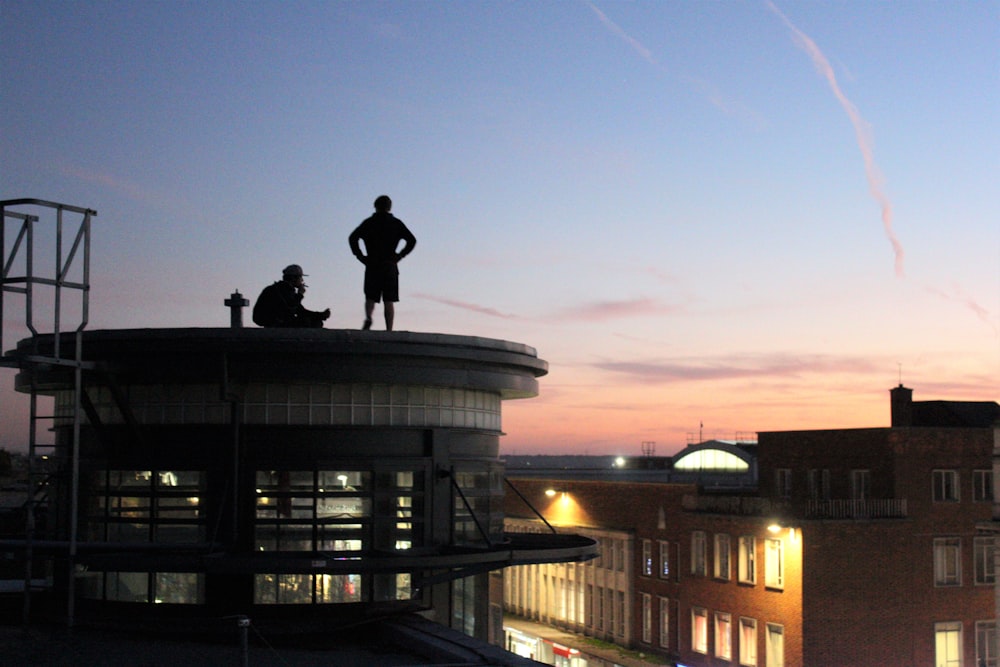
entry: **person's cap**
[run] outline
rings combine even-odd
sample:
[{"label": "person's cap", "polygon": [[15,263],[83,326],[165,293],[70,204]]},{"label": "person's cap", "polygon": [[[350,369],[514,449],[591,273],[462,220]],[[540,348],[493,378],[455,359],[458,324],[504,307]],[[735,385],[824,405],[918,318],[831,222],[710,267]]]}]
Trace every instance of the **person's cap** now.
[{"label": "person's cap", "polygon": [[309,274],[304,274],[303,270],[301,266],[296,264],[292,264],[284,268],[283,273],[284,276],[305,276]]}]

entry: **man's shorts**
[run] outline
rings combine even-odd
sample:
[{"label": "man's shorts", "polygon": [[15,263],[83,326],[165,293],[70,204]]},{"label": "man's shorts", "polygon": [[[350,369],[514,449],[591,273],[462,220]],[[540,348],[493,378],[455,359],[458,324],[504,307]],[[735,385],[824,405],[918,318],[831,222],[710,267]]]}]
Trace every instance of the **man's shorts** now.
[{"label": "man's shorts", "polygon": [[397,263],[391,262],[383,265],[366,267],[364,281],[364,292],[366,299],[378,303],[383,299],[387,302],[399,302],[398,278],[399,274]]}]

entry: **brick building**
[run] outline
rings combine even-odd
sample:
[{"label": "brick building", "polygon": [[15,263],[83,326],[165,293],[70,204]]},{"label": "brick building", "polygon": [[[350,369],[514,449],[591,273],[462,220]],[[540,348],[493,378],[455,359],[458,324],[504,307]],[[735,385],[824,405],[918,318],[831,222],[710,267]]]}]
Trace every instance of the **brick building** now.
[{"label": "brick building", "polygon": [[[628,605],[632,626],[629,647],[686,665],[805,666],[900,665],[996,666],[997,662],[994,592],[993,535],[976,527],[990,520],[994,493],[992,462],[994,427],[1000,408],[995,402],[912,402],[912,391],[901,386],[892,390],[892,426],[885,428],[797,431],[760,433],[756,450],[759,484],[755,491],[718,492],[701,485],[647,482],[517,479],[514,484],[556,525],[611,529],[634,535],[634,556]],[[573,501],[574,512],[560,514],[558,504],[544,496],[545,489],[555,487]],[[509,612],[544,620],[536,611],[507,607]],[[527,516],[512,504],[507,507],[509,516]],[[601,637],[588,625],[576,630]]]}]

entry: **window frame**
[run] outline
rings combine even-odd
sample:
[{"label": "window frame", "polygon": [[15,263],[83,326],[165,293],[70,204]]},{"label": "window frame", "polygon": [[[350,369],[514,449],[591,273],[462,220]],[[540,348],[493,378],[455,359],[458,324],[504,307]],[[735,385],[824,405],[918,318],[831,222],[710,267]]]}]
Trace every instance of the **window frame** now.
[{"label": "window frame", "polygon": [[961,498],[960,493],[960,477],[958,469],[934,469],[932,472],[932,499],[934,502],[951,503],[955,503],[960,502]]},{"label": "window frame", "polygon": [[974,585],[981,585],[994,586],[996,582],[996,576],[994,554],[994,550],[996,547],[996,539],[992,536],[976,536],[974,539]]},{"label": "window frame", "polygon": [[[705,607],[691,607],[691,647],[692,651],[698,653],[708,655],[708,613]],[[698,622],[701,618],[701,623]]]},{"label": "window frame", "polygon": [[933,564],[934,586],[938,588],[947,587],[960,587],[962,583],[961,537],[938,537],[933,539]]},{"label": "window frame", "polygon": [[741,535],[738,539],[738,567],[737,582],[743,584],[756,585],[757,581],[756,537],[751,535]]},{"label": "window frame", "polygon": [[772,589],[783,590],[785,581],[785,566],[784,541],[780,538],[764,538],[765,564],[764,571],[765,586]]},{"label": "window frame", "polygon": [[727,612],[720,612],[716,611],[714,615],[714,646],[715,656],[723,660],[732,661],[732,615]]},{"label": "window frame", "polygon": [[691,574],[695,576],[707,576],[707,533],[704,531],[692,531],[691,544]]},{"label": "window frame", "polygon": [[[757,667],[758,655],[757,619],[748,617],[740,617],[739,622],[739,664],[744,667]],[[752,639],[748,642],[744,628],[750,631]]]},{"label": "window frame", "polygon": [[713,553],[713,577],[719,580],[723,580],[727,581],[731,579],[731,539],[729,534],[723,533],[716,533],[714,536]]},{"label": "window frame", "polygon": [[993,479],[993,473],[992,469],[977,469],[973,471],[973,480],[972,497],[974,502],[994,502]]},{"label": "window frame", "polygon": [[652,540],[648,539],[642,539],[641,544],[641,574],[645,577],[653,577],[652,547]]}]

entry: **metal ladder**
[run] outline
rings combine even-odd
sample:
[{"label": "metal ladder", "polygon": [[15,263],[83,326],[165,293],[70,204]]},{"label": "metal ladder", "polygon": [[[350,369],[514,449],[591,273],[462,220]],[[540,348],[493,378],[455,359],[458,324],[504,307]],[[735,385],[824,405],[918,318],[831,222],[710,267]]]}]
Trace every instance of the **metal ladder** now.
[{"label": "metal ladder", "polygon": [[[67,623],[73,625],[75,603],[73,586],[77,543],[82,374],[87,365],[83,360],[83,331],[87,325],[89,313],[91,218],[97,215],[95,210],[37,199],[0,200],[0,362],[0,366],[27,370],[31,379],[28,445],[28,496],[25,502],[25,530],[24,545],[25,573],[22,617],[25,624],[30,622],[32,593],[47,586],[38,586],[35,571],[35,543],[38,538],[37,518],[40,512],[49,510],[48,503],[54,465],[68,476],[69,501],[67,560],[68,564]],[[66,368],[75,375],[70,397],[43,413],[40,406],[36,369],[41,365]],[[8,350],[4,320],[9,294],[22,296],[24,304],[24,328],[30,333],[29,349]],[[61,444],[55,440],[55,426],[72,420],[72,437]],[[40,326],[48,326],[53,336],[52,349],[43,351],[39,347]],[[63,324],[64,309],[75,307],[74,325],[68,329]],[[79,296],[79,301],[69,307],[63,300],[67,289]],[[36,310],[48,311],[48,318],[36,318]],[[50,579],[53,561],[49,561],[45,579]],[[50,532],[54,523],[54,516],[45,521]],[[43,253],[48,261],[47,268],[39,260]],[[38,249],[42,244],[50,244],[45,251]]]}]

